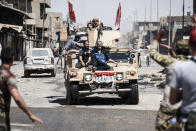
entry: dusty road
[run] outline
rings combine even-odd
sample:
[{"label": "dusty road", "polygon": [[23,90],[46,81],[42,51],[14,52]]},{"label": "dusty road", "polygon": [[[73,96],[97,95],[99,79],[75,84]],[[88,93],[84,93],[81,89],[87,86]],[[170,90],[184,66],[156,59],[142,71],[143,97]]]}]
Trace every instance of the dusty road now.
[{"label": "dusty road", "polygon": [[162,91],[156,88],[157,84],[162,78],[154,79],[154,75],[161,75],[156,73],[163,69],[152,63],[150,67],[146,67],[144,62],[140,71],[139,89],[140,93],[140,101],[138,105],[128,105],[121,99],[114,95],[96,95],[92,96],[88,99],[82,99],[79,105],[73,106],[68,106],[65,99],[65,95],[66,91],[64,87],[63,71],[58,68],[57,75],[54,79],[47,74],[39,75],[34,75],[30,78],[23,78],[23,68],[21,62],[15,62],[14,66],[12,67],[12,71],[17,74],[18,86],[20,92],[24,99],[27,104],[35,114],[41,117],[44,121],[44,125],[33,124],[26,118],[25,114],[17,108],[14,102],[12,102],[11,115],[12,127],[13,131],[21,130],[62,131],[84,131],[88,130],[90,131],[94,130],[107,131],[117,131],[121,130],[126,131],[149,131],[154,130],[154,123],[156,112],[159,106],[160,101],[162,97]]}]

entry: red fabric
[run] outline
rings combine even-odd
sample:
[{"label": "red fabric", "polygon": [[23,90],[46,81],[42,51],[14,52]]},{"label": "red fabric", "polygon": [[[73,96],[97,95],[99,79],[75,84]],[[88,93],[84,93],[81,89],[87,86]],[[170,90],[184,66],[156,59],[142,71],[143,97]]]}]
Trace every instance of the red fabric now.
[{"label": "red fabric", "polygon": [[97,77],[102,76],[114,76],[114,72],[100,72],[96,73],[93,73],[94,76],[99,76]]},{"label": "red fabric", "polygon": [[120,25],[121,15],[121,4],[119,3],[118,11],[117,12],[115,26],[118,31],[120,29]]},{"label": "red fabric", "polygon": [[196,45],[196,29],[193,29],[190,33],[189,43],[192,44]]},{"label": "red fabric", "polygon": [[68,2],[69,10],[69,16],[70,20],[73,20],[71,21],[76,22],[75,12],[74,12],[72,3]]}]

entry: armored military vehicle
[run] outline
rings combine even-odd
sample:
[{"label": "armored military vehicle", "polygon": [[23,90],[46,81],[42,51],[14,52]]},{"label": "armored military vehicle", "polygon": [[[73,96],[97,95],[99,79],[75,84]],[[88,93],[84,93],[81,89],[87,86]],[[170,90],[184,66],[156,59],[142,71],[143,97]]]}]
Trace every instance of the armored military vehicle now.
[{"label": "armored military vehicle", "polygon": [[[107,49],[109,55],[114,61],[119,62],[117,66],[112,63],[107,63],[111,68],[108,70],[90,70],[87,68],[82,68],[80,69],[76,68],[76,64],[78,61],[78,56],[79,50],[69,50],[67,55],[65,57],[65,85],[67,93],[68,104],[77,104],[80,98],[97,93],[99,94],[108,93],[113,94],[117,94],[124,99],[128,101],[129,104],[138,104],[139,100],[138,83],[137,85],[138,73],[138,53],[133,50],[127,49],[117,49],[116,46],[117,39],[120,37],[119,31],[107,30],[103,30],[100,39],[103,41],[104,45]],[[93,30],[88,32],[89,43],[92,48],[95,44],[97,37],[97,30]]]}]

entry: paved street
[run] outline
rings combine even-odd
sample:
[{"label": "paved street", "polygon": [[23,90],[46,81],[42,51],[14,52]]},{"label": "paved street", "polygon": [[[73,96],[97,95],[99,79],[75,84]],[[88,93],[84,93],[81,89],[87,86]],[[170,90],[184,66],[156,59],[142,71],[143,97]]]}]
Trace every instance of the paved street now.
[{"label": "paved street", "polygon": [[102,95],[94,95],[87,99],[82,99],[79,105],[72,106],[68,105],[66,101],[65,96],[66,91],[64,87],[63,71],[59,69],[57,71],[57,75],[54,79],[48,74],[37,75],[33,75],[29,78],[23,78],[23,67],[21,62],[15,62],[13,68],[12,66],[12,71],[17,74],[18,86],[20,92],[28,106],[31,108],[32,112],[39,116],[44,121],[43,125],[34,124],[30,122],[24,113],[16,107],[15,103],[12,101],[11,115],[12,127],[13,131],[23,130],[48,131],[84,131],[88,130],[90,131],[94,130],[103,131],[117,131],[121,130],[126,131],[149,131],[153,130],[154,126],[155,116],[157,108],[158,109],[160,100],[162,96],[162,92],[158,89],[157,89],[153,83],[158,83],[151,80],[151,78],[146,78],[163,69],[153,64],[149,67],[146,67],[144,62],[142,68],[140,68],[140,78],[139,82],[140,94],[140,103],[137,105],[127,105],[127,103],[118,97],[114,95],[110,95],[106,94]]},{"label": "paved street", "polygon": [[[7,90],[14,82],[11,75],[5,71],[14,61],[11,71],[16,76],[18,89],[20,94],[29,108],[37,117],[30,118],[41,123],[42,119],[44,124],[32,123],[24,112],[27,112],[24,103],[20,98],[17,92],[11,91],[12,94],[24,111],[20,110],[12,98],[10,108],[10,113],[11,127],[12,131],[154,131],[156,115],[163,97],[163,93],[166,81],[166,74],[168,70],[163,68],[151,59],[152,58],[167,68],[169,63],[175,62],[175,60],[185,60],[187,55],[191,54],[195,57],[196,51],[194,48],[195,41],[196,15],[196,0],[148,0],[144,1],[136,0],[106,0],[104,1],[97,0],[0,0],[0,60],[0,64],[2,68],[0,83],[1,105],[8,105],[6,96]],[[177,75],[171,74],[167,76],[169,80],[187,75],[180,83],[189,81],[190,89],[194,87],[193,78],[187,72],[182,70],[191,63],[189,62],[183,67],[176,68]],[[194,110],[193,96],[183,95],[189,97],[181,99],[185,106],[182,110],[189,113],[189,106]],[[66,57],[64,66],[69,68],[65,72],[57,62],[58,58]],[[175,105],[175,98],[182,98],[177,94],[171,91],[171,103]],[[193,90],[189,93],[182,84],[171,87],[180,88],[187,94],[194,94]],[[31,73],[50,72],[52,74],[29,74]],[[67,73],[65,78],[71,82],[64,81],[64,72]],[[96,92],[99,93],[108,92],[108,94],[92,94]],[[70,88],[66,91],[65,82]],[[138,105],[131,105],[128,103],[138,103]],[[175,81],[167,82],[174,85]],[[111,94],[118,91],[118,95]],[[1,106],[2,110],[6,110],[4,106]],[[65,98],[68,93],[69,99]],[[139,104],[138,101],[138,91],[139,93]],[[91,69],[89,63],[93,65]],[[187,100],[191,97],[191,102]],[[76,99],[78,96],[83,98]]]}]

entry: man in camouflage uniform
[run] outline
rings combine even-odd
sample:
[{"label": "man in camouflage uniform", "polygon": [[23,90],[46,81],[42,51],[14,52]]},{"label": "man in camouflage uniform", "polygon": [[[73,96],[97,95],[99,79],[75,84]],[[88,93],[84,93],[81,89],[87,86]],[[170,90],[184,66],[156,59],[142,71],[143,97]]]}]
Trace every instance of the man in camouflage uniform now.
[{"label": "man in camouflage uniform", "polygon": [[157,36],[155,38],[150,47],[150,57],[154,60],[159,64],[167,69],[166,79],[166,83],[164,93],[163,99],[160,105],[160,106],[159,110],[157,114],[155,126],[157,131],[164,131],[171,127],[171,121],[170,123],[171,118],[175,117],[176,115],[177,109],[180,107],[181,103],[176,104],[176,105],[171,107],[169,103],[169,98],[170,88],[168,85],[171,75],[172,64],[180,60],[186,60],[188,59],[187,56],[189,54],[188,45],[188,40],[182,40],[177,42],[176,46],[176,50],[177,56],[169,46],[163,45],[162,46],[167,48],[171,55],[172,56],[169,56],[163,55],[158,52],[158,44],[164,40],[161,37],[163,36],[164,32],[162,29]]},{"label": "man in camouflage uniform", "polygon": [[14,51],[10,49],[12,48],[7,47],[2,50],[1,55],[2,62],[2,66],[0,66],[0,131],[10,131],[10,121],[9,117],[10,107],[11,96],[12,96],[16,103],[28,116],[30,120],[40,122],[38,123],[42,123],[42,121],[37,117],[33,114],[31,112],[26,105],[24,101],[20,95],[19,94],[16,84],[16,77],[10,72],[10,68],[13,62],[14,57],[13,52]]}]

